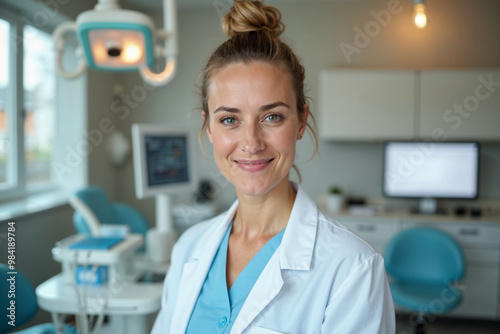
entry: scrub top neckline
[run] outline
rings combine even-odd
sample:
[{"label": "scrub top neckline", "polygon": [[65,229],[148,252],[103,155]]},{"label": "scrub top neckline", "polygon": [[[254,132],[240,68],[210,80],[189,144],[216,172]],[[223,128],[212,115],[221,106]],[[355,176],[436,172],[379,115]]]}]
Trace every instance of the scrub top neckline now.
[{"label": "scrub top neckline", "polygon": [[[229,290],[227,286],[227,257],[229,236],[234,222],[231,222],[229,227],[220,246],[223,251],[221,254],[223,257],[220,262],[224,264],[224,281],[225,289],[228,293],[230,305],[233,305],[242,299],[247,297],[254,284],[267,264],[269,260],[281,243],[282,238],[286,227],[284,228],[269,240],[266,243],[253,257],[240,273]],[[253,284],[244,284],[249,282]]]}]

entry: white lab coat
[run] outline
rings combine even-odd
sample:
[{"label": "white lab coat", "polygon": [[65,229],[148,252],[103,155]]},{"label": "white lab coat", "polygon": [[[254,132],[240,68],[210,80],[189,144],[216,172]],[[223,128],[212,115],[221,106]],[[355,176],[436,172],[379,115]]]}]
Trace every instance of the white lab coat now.
[{"label": "white lab coat", "polygon": [[[231,330],[231,334],[313,334],[317,333],[332,334],[390,334],[395,333],[395,319],[394,308],[385,272],[383,258],[365,242],[342,225],[321,213],[301,187],[292,184],[298,191],[291,215],[281,243],[251,290]],[[171,266],[165,281],[161,309],[151,334],[184,334],[191,314],[213,259],[238,205],[237,200],[227,212],[205,222],[196,225],[183,234],[173,249]]]}]

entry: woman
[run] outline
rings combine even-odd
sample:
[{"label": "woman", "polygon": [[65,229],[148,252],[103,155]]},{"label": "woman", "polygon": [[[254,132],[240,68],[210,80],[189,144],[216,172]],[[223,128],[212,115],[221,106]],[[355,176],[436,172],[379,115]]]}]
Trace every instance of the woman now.
[{"label": "woman", "polygon": [[161,309],[152,333],[210,333],[329,333],[394,333],[394,311],[382,257],[367,244],[341,225],[321,213],[299,185],[289,182],[289,174],[294,162],[296,141],[302,138],[311,118],[304,94],[304,69],[289,47],[279,39],[283,26],[280,13],[276,8],[264,5],[259,1],[237,1],[223,20],[223,29],[230,38],[213,53],[202,75],[202,115],[204,122],[202,133],[206,133],[213,147],[216,164],[224,176],[234,185],[238,199],[226,213],[195,226],[183,234],[173,250],[171,266],[166,279]]}]

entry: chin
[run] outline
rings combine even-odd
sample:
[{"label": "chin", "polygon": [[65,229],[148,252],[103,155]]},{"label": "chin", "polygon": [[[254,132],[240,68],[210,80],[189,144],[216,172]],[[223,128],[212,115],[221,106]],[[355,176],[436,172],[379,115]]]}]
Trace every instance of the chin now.
[{"label": "chin", "polygon": [[[270,181],[256,180],[249,179],[245,182],[241,182],[233,183],[236,189],[237,193],[239,193],[248,196],[262,196],[267,194],[277,187],[281,183],[286,180],[282,179],[274,182]],[[287,183],[288,183],[288,179],[286,179]]]}]

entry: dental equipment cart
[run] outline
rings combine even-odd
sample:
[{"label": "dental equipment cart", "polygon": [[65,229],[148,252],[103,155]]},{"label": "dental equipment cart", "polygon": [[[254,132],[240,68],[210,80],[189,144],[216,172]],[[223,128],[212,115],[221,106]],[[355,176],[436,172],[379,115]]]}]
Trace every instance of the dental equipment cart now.
[{"label": "dental equipment cart", "polygon": [[[62,330],[65,316],[69,314],[76,315],[77,326],[84,332],[91,333],[88,319],[97,316],[97,320],[93,319],[99,328],[98,334],[114,334],[118,333],[149,334],[156,315],[160,308],[163,281],[155,282],[142,282],[141,278],[144,273],[144,260],[138,262],[134,251],[143,244],[143,236],[131,234],[109,249],[94,249],[90,250],[74,249],[71,246],[84,240],[88,236],[78,235],[69,237],[58,242],[52,250],[54,260],[62,263],[62,272],[46,281],[36,288],[36,293],[39,305],[43,309],[51,313],[54,324],[60,334]],[[101,266],[106,266],[108,276],[106,280],[97,284],[95,280],[76,284],[77,267],[92,267],[94,275]]]}]

